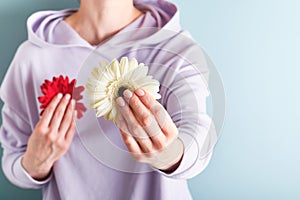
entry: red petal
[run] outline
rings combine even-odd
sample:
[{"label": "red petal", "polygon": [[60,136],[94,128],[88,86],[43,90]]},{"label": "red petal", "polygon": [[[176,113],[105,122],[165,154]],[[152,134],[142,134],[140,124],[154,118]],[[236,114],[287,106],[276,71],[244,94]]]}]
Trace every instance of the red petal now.
[{"label": "red petal", "polygon": [[[76,81],[76,79],[73,79],[69,84],[69,78],[67,75],[64,79],[63,75],[58,76],[60,77],[54,77],[52,78],[52,82],[46,79],[42,85],[40,86],[41,90],[44,95],[39,97],[38,96],[38,100],[41,104],[40,108],[43,109],[46,108],[48,105],[52,100],[58,93],[67,94],[67,93],[71,95],[74,99],[78,100],[82,99],[82,95],[80,93],[84,91],[84,87],[83,86],[75,87]],[[83,116],[83,112],[87,110],[83,103],[76,102],[76,103],[75,107],[78,112],[78,116],[79,118]],[[42,110],[41,115],[44,111]]]}]

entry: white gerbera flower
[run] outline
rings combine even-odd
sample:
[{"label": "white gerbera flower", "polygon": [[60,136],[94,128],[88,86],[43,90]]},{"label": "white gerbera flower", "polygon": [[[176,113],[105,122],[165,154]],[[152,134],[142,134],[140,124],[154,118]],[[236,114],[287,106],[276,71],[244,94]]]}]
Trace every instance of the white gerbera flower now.
[{"label": "white gerbera flower", "polygon": [[138,64],[137,60],[133,58],[129,62],[127,57],[123,57],[119,63],[117,59],[113,59],[110,65],[107,61],[101,63],[99,68],[94,68],[91,73],[92,77],[88,79],[88,83],[86,85],[87,90],[86,91],[88,96],[91,100],[90,107],[96,111],[96,117],[104,116],[105,119],[110,120],[116,123],[117,110],[115,101],[118,96],[122,96],[124,90],[128,89],[133,92],[135,90],[139,88],[143,89],[153,96],[155,99],[159,99],[161,97],[158,93],[160,83],[151,76],[147,75],[148,71],[148,67],[142,63]]}]

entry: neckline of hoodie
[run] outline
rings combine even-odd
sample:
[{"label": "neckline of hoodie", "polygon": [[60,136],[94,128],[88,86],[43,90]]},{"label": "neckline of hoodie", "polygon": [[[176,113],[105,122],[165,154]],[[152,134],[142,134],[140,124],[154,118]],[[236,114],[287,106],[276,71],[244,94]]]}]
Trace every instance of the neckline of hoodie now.
[{"label": "neckline of hoodie", "polygon": [[[172,16],[165,25],[164,23],[162,27],[156,27],[160,25],[158,24],[152,25],[152,27],[147,26],[141,27],[137,22],[143,23],[142,19],[148,15],[152,18],[155,23],[157,16],[153,14],[149,8],[155,5],[145,5],[142,3],[135,5],[144,11],[144,14],[140,16],[135,20],[120,31],[98,45],[91,45],[86,41],[71,27],[64,21],[65,27],[71,30],[70,34],[76,34],[80,39],[81,43],[67,44],[64,45],[62,44],[49,43],[49,42],[43,40],[36,35],[34,33],[32,29],[34,25],[34,19],[37,16],[50,15],[54,14],[58,18],[57,21],[62,20],[72,12],[79,10],[74,8],[55,11],[41,11],[36,13],[28,19],[27,24],[29,31],[29,40],[32,40],[33,43],[41,47],[56,47],[60,48],[75,47],[90,48],[88,49],[102,48],[102,46],[113,46],[121,44],[126,45],[130,45],[133,41],[138,43],[145,44],[151,44],[156,43],[169,37],[171,34],[161,34],[161,29],[165,29],[166,31],[173,32],[171,35],[175,33],[181,32],[182,30],[178,22],[179,20],[179,12],[176,6],[167,2],[163,3],[168,3],[167,7],[168,6],[172,5]],[[127,35],[131,30],[136,30],[136,32],[141,32],[140,29],[145,29],[146,32],[141,31],[146,34],[148,30],[152,32],[147,38],[134,38],[138,40],[132,40],[133,38],[130,34],[128,39],[119,40],[122,38],[122,34],[127,32]],[[136,23],[136,28],[132,27]],[[152,30],[157,30],[156,32]],[[141,34],[137,36],[142,36]]]},{"label": "neckline of hoodie", "polygon": [[[94,49],[98,48],[114,38],[118,36],[124,32],[131,31],[135,29],[138,29],[141,24],[147,15],[149,15],[149,12],[143,12],[143,14],[138,17],[131,22],[123,28],[116,33],[106,39],[98,44],[99,45],[92,45],[87,41],[75,30],[64,20],[68,15],[65,16],[60,18],[58,24],[60,23],[61,24],[71,32],[72,32],[72,34],[85,43],[87,47]],[[72,12],[76,12],[78,10],[76,9],[68,9],[65,11],[67,11],[66,13]]]}]

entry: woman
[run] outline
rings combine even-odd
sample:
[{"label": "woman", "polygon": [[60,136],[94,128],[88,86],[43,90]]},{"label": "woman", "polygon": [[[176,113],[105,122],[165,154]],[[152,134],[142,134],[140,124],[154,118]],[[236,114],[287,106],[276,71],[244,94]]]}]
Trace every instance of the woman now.
[{"label": "woman", "polygon": [[[182,43],[182,38],[186,38],[188,34],[180,29],[177,8],[171,3],[161,0],[150,1],[116,0],[81,0],[79,10],[47,11],[35,13],[28,20],[28,39],[19,48],[2,84],[1,95],[4,105],[2,112],[3,120],[0,138],[3,148],[3,170],[10,181],[21,188],[43,188],[43,199],[191,199],[186,180],[200,173],[207,165],[211,156],[211,152],[199,159],[203,146],[212,146],[212,140],[206,145],[210,123],[205,110],[205,99],[208,94],[206,85],[201,82],[201,76],[207,76],[207,70],[203,56],[193,41],[186,39],[186,43]],[[95,48],[103,48],[103,54],[115,57],[120,57],[129,54],[146,63],[159,63],[163,66],[171,66],[167,68],[148,69],[150,73],[161,83],[160,93],[163,98],[158,102],[142,89],[134,91],[125,90],[122,97],[117,98],[118,110],[121,114],[117,124],[121,131],[111,131],[111,135],[118,134],[134,158],[131,162],[143,163],[153,170],[146,173],[130,173],[114,169],[97,160],[83,143],[76,130],[76,120],[75,101],[68,95],[59,94],[51,101],[40,118],[37,98],[40,94],[39,87],[44,80],[62,74],[74,78],[80,70],[80,66]],[[153,135],[154,131],[146,127],[150,118],[161,131]],[[143,140],[133,136],[133,132],[150,136]],[[108,49],[106,44],[115,45],[115,49]],[[136,52],[128,50],[133,46],[138,47]],[[194,69],[191,65],[200,66],[200,72]],[[189,61],[180,58],[179,53],[185,56]],[[171,53],[161,49],[173,49]],[[127,47],[120,47],[126,43]],[[123,32],[125,36],[119,37]],[[143,48],[146,46],[152,49]]]}]

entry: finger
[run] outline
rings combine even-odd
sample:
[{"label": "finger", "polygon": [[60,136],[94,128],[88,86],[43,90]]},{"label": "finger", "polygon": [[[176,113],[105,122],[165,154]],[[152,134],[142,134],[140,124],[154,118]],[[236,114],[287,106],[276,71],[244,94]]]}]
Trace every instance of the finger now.
[{"label": "finger", "polygon": [[177,128],[172,119],[168,113],[162,105],[157,101],[148,93],[142,89],[138,89],[134,91],[136,92],[135,93],[143,103],[151,112],[154,116],[163,133],[168,137],[173,137],[177,135],[179,133],[178,132]]},{"label": "finger", "polygon": [[125,120],[130,133],[139,144],[141,148],[144,153],[150,153],[152,150],[152,143],[150,139],[147,134],[136,119],[131,110],[122,97],[118,97],[116,101],[118,106],[119,111],[122,115]]},{"label": "finger", "polygon": [[75,111],[73,112],[72,121],[68,129],[68,130],[65,135],[65,141],[69,144],[71,143],[75,134],[76,130],[76,123],[77,115],[77,111]]},{"label": "finger", "polygon": [[128,150],[134,158],[134,159],[138,161],[143,162],[144,158],[143,154],[144,154],[141,149],[137,141],[129,134],[124,132],[120,129],[120,132],[123,140]]},{"label": "finger", "polygon": [[41,117],[40,122],[43,126],[47,126],[48,127],[49,125],[54,112],[55,112],[55,110],[61,99],[63,95],[60,93],[56,95],[49,104],[44,111]]},{"label": "finger", "polygon": [[123,132],[120,128],[120,132],[123,140],[130,153],[139,154],[143,153],[142,152],[139,145],[135,139],[129,134],[125,132]]},{"label": "finger", "polygon": [[150,111],[140,100],[134,93],[130,93],[132,92],[128,89],[124,91],[124,96],[126,100],[129,104],[136,118],[140,123],[146,131],[156,149],[162,149],[164,146],[166,141],[166,137],[162,132],[155,118]]},{"label": "finger", "polygon": [[141,154],[142,152],[139,145],[135,139],[132,136],[129,131],[127,127],[127,125],[123,116],[121,115],[123,114],[118,113],[117,124],[119,127],[121,135],[125,145],[126,145],[129,151],[130,152],[134,154],[135,154],[134,158],[138,159],[137,155]]},{"label": "finger", "polygon": [[140,88],[138,90],[137,88],[134,92],[140,99],[148,109],[149,109],[154,106],[157,106],[162,105],[151,96],[148,92]]},{"label": "finger", "polygon": [[164,108],[163,106],[155,106],[151,108],[151,111],[154,116],[156,119],[162,131],[167,138],[171,140],[176,138],[175,137],[178,135],[178,130],[176,126],[168,113]]},{"label": "finger", "polygon": [[119,128],[123,133],[130,134],[130,132],[128,128],[125,120],[121,113],[118,113],[117,115],[117,119],[116,123]]},{"label": "finger", "polygon": [[167,145],[167,141],[168,141],[166,136],[161,132],[160,134],[156,135],[151,137],[152,142],[155,149],[155,150],[159,151],[164,149]]},{"label": "finger", "polygon": [[150,125],[152,122],[152,120],[150,116],[151,113],[149,109],[144,106],[144,105],[137,96],[128,89],[126,89],[123,94],[124,94],[124,98],[126,101],[130,106],[131,107],[134,114],[142,126],[145,127],[150,126]]},{"label": "finger", "polygon": [[72,122],[74,113],[75,104],[75,100],[73,98],[69,103],[67,109],[68,110],[66,110],[61,123],[59,129],[60,136],[58,137],[62,137],[64,138],[67,131],[69,127],[71,122]]},{"label": "finger", "polygon": [[137,138],[141,139],[145,139],[149,138],[148,136],[139,123],[136,119],[128,104],[126,103],[122,97],[118,97],[116,100],[118,106],[118,110],[120,114],[121,114],[127,125],[127,127],[130,133],[137,139]]},{"label": "finger", "polygon": [[66,94],[61,100],[57,107],[56,108],[53,116],[50,123],[50,127],[55,130],[59,130],[58,129],[60,125],[66,110],[66,109],[71,97],[70,94]]}]

